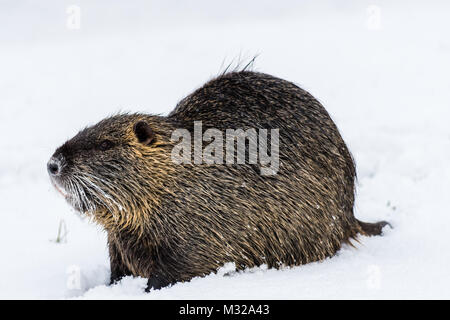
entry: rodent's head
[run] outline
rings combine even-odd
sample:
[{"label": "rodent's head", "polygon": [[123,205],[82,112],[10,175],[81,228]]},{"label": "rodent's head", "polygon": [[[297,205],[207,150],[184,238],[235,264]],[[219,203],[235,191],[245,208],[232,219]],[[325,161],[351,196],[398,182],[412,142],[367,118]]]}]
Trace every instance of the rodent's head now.
[{"label": "rodent's head", "polygon": [[91,216],[98,222],[107,227],[114,225],[131,224],[146,208],[150,208],[158,203],[158,193],[162,192],[162,186],[170,171],[170,131],[162,117],[150,116],[139,114],[121,114],[103,120],[95,125],[83,130],[56,150],[48,163],[47,168],[52,182],[55,187],[78,212]]}]

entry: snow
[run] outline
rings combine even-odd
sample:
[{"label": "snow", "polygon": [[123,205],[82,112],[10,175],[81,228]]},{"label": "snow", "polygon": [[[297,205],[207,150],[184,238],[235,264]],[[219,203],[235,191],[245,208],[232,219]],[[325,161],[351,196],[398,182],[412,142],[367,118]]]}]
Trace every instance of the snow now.
[{"label": "snow", "polygon": [[[314,1],[278,3],[273,1],[212,3],[205,0],[190,4],[171,1],[152,2],[62,1],[39,2],[27,1],[2,3],[0,13],[0,193],[1,215],[0,250],[0,298],[163,299],[273,299],[450,298],[450,242],[447,237],[449,231],[450,151],[450,81],[449,4],[445,2],[375,1],[318,2]],[[358,173],[356,216],[364,221],[389,220],[395,229],[386,228],[384,237],[361,237],[355,248],[346,246],[334,257],[325,261],[278,271],[262,267],[235,274],[229,264],[218,273],[150,293],[144,293],[145,279],[127,277],[115,286],[108,286],[109,266],[105,235],[101,228],[77,216],[50,184],[46,170],[46,163],[56,147],[84,127],[120,110],[167,114],[181,98],[215,75],[234,59],[250,59],[258,53],[254,69],[296,82],[322,102],[335,120],[356,160]],[[81,10],[81,29],[73,30],[66,28],[66,7],[77,2]],[[373,23],[369,4],[380,9],[380,24]],[[55,242],[62,220],[66,227],[61,242]]]}]

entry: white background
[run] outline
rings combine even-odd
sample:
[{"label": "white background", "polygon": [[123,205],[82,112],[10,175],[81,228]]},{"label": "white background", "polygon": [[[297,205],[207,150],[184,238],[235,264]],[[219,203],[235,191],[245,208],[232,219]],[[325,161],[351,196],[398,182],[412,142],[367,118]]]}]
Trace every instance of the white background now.
[{"label": "white background", "polygon": [[[142,298],[146,299],[247,298],[287,299],[312,298],[450,298],[449,196],[450,192],[450,80],[450,7],[446,2],[378,1],[184,1],[11,1],[0,3],[0,298]],[[45,164],[57,147],[84,127],[118,111],[138,111],[167,114],[181,98],[237,60],[247,61],[257,54],[254,70],[272,74],[297,83],[321,101],[333,117],[355,158],[359,175],[356,214],[363,221],[389,220],[395,228],[386,230],[384,237],[361,237],[355,248],[346,246],[334,257],[322,262],[278,271],[261,268],[223,277],[225,271],[144,295],[145,279],[126,278],[116,286],[108,287],[109,267],[105,236],[100,227],[79,218],[50,186]],[[75,4],[81,8],[80,30],[67,28],[67,6]],[[63,243],[54,243],[62,220],[68,232]],[[81,281],[74,281],[78,272]]]}]

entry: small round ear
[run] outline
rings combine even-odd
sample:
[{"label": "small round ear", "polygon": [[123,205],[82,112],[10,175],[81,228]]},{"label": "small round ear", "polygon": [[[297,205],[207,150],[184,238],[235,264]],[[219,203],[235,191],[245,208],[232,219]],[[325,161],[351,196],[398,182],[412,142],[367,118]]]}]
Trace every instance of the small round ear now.
[{"label": "small round ear", "polygon": [[138,121],[134,126],[133,130],[139,142],[145,145],[148,145],[154,141],[155,135],[153,131],[146,121]]}]

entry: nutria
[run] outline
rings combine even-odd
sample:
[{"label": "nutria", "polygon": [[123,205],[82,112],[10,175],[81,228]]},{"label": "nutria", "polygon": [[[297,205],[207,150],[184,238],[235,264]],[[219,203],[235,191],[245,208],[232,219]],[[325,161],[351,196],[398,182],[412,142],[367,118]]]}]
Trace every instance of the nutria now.
[{"label": "nutria", "polygon": [[[90,217],[107,231],[111,268],[111,284],[128,275],[148,278],[148,288],[158,288],[214,272],[225,263],[234,262],[237,270],[266,264],[270,268],[299,265],[332,257],[343,245],[358,235],[379,235],[387,222],[365,223],[357,220],[353,214],[356,171],[352,157],[337,128],[324,108],[314,97],[294,84],[263,73],[241,71],[223,74],[207,83],[182,100],[168,116],[138,114],[117,114],[83,130],[56,150],[48,165],[48,170],[54,185],[77,211]],[[182,128],[193,134],[195,121],[202,121],[202,133],[211,127],[224,132],[228,129],[279,129],[279,170],[271,175],[261,175],[261,167],[247,160],[240,164],[211,164],[173,161],[171,154],[177,142],[171,137],[175,129]]]}]

